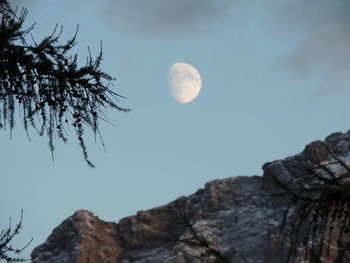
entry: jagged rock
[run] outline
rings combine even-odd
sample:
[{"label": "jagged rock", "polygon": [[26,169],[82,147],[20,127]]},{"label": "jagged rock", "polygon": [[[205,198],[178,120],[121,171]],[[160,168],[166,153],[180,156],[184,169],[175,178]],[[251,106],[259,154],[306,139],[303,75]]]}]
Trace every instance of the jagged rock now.
[{"label": "jagged rock", "polygon": [[[281,263],[286,262],[290,241],[288,237],[288,226],[283,234],[279,237],[280,229],[284,214],[288,196],[277,195],[286,191],[285,186],[293,188],[308,187],[317,179],[310,175],[306,175],[297,167],[301,164],[307,165],[310,160],[326,162],[333,158],[320,140],[307,145],[303,152],[295,156],[264,164],[264,176],[241,176],[213,181],[206,184],[204,188],[199,190],[189,197],[182,197],[177,200],[166,205],[146,211],[140,211],[134,216],[130,216],[123,219],[118,223],[106,223],[88,211],[80,210],[66,220],[54,230],[45,243],[36,248],[32,253],[32,262],[64,262],[71,263],[100,262],[131,263],[177,263],[200,262],[189,256],[198,254],[198,249],[191,248],[179,240],[188,236],[178,205],[183,204],[187,208],[186,215],[195,230],[199,233],[230,262],[241,263]],[[334,153],[347,163],[350,159],[350,132],[333,134],[326,138],[325,142],[331,147]],[[333,166],[334,171],[338,173],[343,167]],[[301,258],[297,256],[292,262],[302,262]],[[322,262],[327,263],[333,261],[325,258]]]},{"label": "jagged rock", "polygon": [[54,229],[52,233],[44,244],[36,248],[32,253],[32,262],[78,262],[82,263],[93,262],[104,262],[109,263],[116,262],[115,259],[119,257],[122,251],[122,250],[116,241],[116,231],[114,223],[107,223],[101,220],[90,212],[83,210],[78,210],[75,214],[64,221],[58,227]]}]

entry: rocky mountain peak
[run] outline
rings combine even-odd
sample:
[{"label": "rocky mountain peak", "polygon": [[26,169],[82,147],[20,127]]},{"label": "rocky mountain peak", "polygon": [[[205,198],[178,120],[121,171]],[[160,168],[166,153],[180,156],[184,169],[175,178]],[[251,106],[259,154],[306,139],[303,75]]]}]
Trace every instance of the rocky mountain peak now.
[{"label": "rocky mountain peak", "polygon": [[[319,186],[325,186],[329,182],[337,182],[345,180],[349,171],[347,167],[350,163],[350,132],[345,133],[335,133],[329,136],[323,141],[316,141],[306,146],[304,151],[294,156],[264,164],[263,168],[264,176],[241,176],[211,181],[195,193],[187,197],[182,197],[166,205],[145,211],[139,211],[136,215],[127,217],[116,223],[103,221],[88,211],[80,210],[59,225],[42,245],[32,251],[32,262],[54,262],[80,263],[93,262],[138,263],[174,263],[201,262],[197,257],[204,253],[201,247],[189,245],[188,240],[196,241],[196,234],[209,245],[213,252],[220,254],[220,261],[215,261],[213,257],[207,258],[208,262],[267,263],[303,262],[303,256],[307,253],[300,240],[291,234],[297,230],[293,223],[300,209],[307,200],[319,200],[327,191],[320,190],[310,193],[304,190]],[[335,262],[340,246],[333,246],[318,262],[326,263]],[[285,208],[290,205],[291,197],[297,198],[301,196],[299,203],[289,210]],[[343,252],[342,256],[347,260],[338,262],[350,262],[350,256]],[[297,252],[290,257],[290,250],[294,245]]]}]

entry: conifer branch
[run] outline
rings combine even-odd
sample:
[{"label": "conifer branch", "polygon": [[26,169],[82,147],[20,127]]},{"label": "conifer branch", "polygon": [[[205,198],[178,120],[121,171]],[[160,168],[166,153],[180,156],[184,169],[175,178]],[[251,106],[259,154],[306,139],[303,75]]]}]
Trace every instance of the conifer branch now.
[{"label": "conifer branch", "polygon": [[59,44],[59,38],[62,32],[62,28],[58,31],[56,26],[53,33],[39,42],[33,41],[35,45],[28,45],[25,38],[33,29],[35,25],[23,30],[23,24],[27,15],[27,10],[23,8],[18,16],[11,8],[7,0],[0,0],[0,111],[0,128],[9,128],[11,134],[15,126],[15,112],[17,107],[22,117],[21,121],[29,139],[29,127],[33,128],[41,136],[48,136],[49,149],[53,155],[55,147],[54,141],[56,137],[66,143],[67,139],[65,129],[71,125],[75,129],[84,158],[89,166],[94,167],[89,159],[84,134],[84,128],[91,130],[95,135],[99,133],[99,120],[104,119],[104,113],[107,108],[112,108],[116,110],[125,112],[130,110],[118,105],[119,101],[123,97],[110,89],[114,80],[111,76],[100,69],[103,58],[102,47],[97,57],[93,59],[90,53],[84,66],[79,66],[77,62],[78,55],[67,55],[75,45],[78,31],[78,26],[74,36],[64,44]]},{"label": "conifer branch", "polygon": [[12,226],[11,219],[10,217],[10,222],[8,228],[1,230],[0,235],[0,261],[3,260],[8,263],[21,262],[29,261],[29,259],[25,259],[21,257],[19,257],[19,255],[23,250],[27,248],[32,241],[32,238],[24,247],[17,249],[19,248],[14,248],[12,244],[13,240],[19,233],[22,226],[23,212],[23,210],[21,210],[21,215],[19,223],[17,224],[13,230]]}]

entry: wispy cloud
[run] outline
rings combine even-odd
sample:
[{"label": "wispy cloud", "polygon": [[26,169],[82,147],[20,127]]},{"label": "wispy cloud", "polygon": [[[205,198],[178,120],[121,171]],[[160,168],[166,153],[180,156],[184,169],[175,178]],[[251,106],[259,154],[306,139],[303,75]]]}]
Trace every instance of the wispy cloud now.
[{"label": "wispy cloud", "polygon": [[108,19],[111,19],[118,26],[124,26],[129,30],[139,33],[151,35],[164,35],[175,34],[183,32],[190,32],[194,30],[201,30],[209,23],[223,15],[227,9],[231,4],[232,0],[146,0],[109,0],[108,5]]},{"label": "wispy cloud", "polygon": [[327,90],[342,89],[350,89],[350,1],[346,0],[336,0],[332,1],[324,0],[290,0],[279,6],[279,13],[276,17],[278,23],[286,23],[288,30],[296,30],[302,35],[301,39],[290,53],[279,61],[279,64],[284,66],[294,74],[303,77],[320,76],[324,82],[323,89]]}]

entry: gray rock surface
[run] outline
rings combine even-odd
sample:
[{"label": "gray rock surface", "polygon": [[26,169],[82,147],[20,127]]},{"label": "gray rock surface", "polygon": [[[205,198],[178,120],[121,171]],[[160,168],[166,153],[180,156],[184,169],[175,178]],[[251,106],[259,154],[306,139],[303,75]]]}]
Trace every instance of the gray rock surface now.
[{"label": "gray rock surface", "polygon": [[[184,204],[182,208],[186,207],[186,215],[195,230],[209,242],[210,246],[221,252],[228,262],[243,263],[285,263],[289,249],[288,226],[279,238],[279,232],[289,197],[277,195],[286,192],[285,186],[295,189],[308,187],[317,180],[314,176],[301,172],[300,165],[309,165],[312,160],[323,163],[331,162],[332,157],[321,141],[316,141],[307,146],[303,152],[294,156],[285,159],[267,163],[263,166],[264,176],[240,176],[231,178],[214,180],[206,184],[204,188],[187,197],[182,197],[177,200],[166,205],[146,211],[139,211],[136,215],[127,217],[116,223],[108,223],[101,220],[88,211],[80,210],[66,220],[54,230],[45,243],[33,250],[32,255],[32,262],[61,262],[77,263],[94,262],[143,263],[174,263],[201,262],[190,256],[198,255],[199,250],[189,246],[178,240],[188,237],[189,233],[177,205]],[[350,159],[350,132],[343,133],[337,133],[330,135],[324,142],[332,148],[332,152],[348,164]],[[344,172],[344,168],[336,164],[330,167],[338,174]],[[302,262],[301,257],[297,255],[292,262]],[[326,258],[322,262],[327,263],[332,261]]]}]

